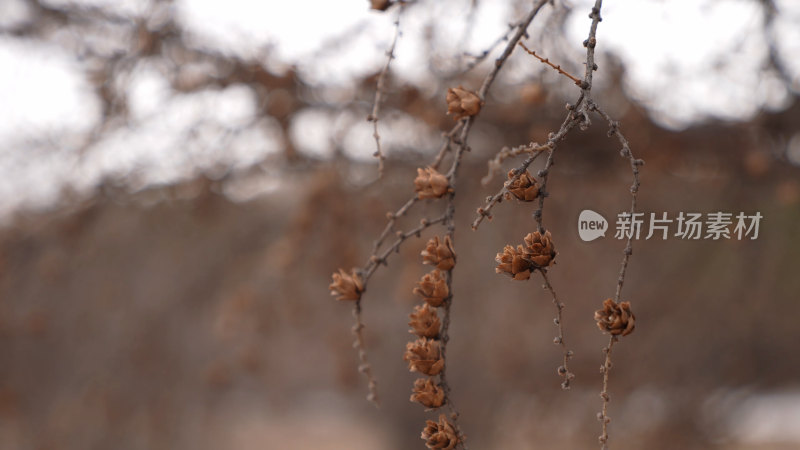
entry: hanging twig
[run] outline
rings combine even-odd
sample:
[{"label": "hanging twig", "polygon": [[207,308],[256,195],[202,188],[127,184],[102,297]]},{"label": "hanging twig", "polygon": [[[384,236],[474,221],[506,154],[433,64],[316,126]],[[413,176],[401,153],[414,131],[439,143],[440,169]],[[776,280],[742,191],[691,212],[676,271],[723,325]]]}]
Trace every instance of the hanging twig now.
[{"label": "hanging twig", "polygon": [[518,44],[528,53],[538,59],[538,60],[554,69],[560,74],[561,74],[572,80],[576,85],[581,86],[581,80],[574,76],[563,70],[560,65],[556,65],[549,61],[549,59],[541,57],[541,56],[536,54],[536,52],[527,48],[524,43],[520,42]]},{"label": "hanging twig", "polygon": [[386,79],[390,68],[391,62],[395,57],[394,54],[397,42],[401,34],[400,29],[400,18],[406,4],[401,4],[397,12],[397,16],[394,22],[394,36],[390,46],[386,53],[386,61],[378,77],[376,90],[373,104],[372,111],[366,120],[373,122],[373,135],[376,145],[376,150],[373,155],[378,158],[378,178],[382,178],[386,159],[381,144],[381,137],[379,133],[378,126],[382,97],[385,91]]}]

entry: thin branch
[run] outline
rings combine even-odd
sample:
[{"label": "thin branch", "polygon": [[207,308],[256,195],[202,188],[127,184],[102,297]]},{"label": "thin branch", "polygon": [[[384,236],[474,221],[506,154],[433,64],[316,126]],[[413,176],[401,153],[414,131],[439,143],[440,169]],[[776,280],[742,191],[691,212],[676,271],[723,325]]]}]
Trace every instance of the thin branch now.
[{"label": "thin branch", "polygon": [[562,316],[562,312],[565,306],[563,303],[558,300],[556,293],[547,276],[546,269],[539,269],[545,283],[543,287],[551,293],[553,303],[556,308],[556,316],[554,322],[558,329],[558,336],[554,339],[554,343],[561,346],[563,353],[563,365],[558,368],[558,374],[564,378],[561,387],[566,390],[570,388],[571,381],[575,375],[569,371],[568,362],[573,356],[573,352],[567,349],[564,336],[564,332]]},{"label": "thin branch", "polygon": [[378,77],[376,91],[374,99],[372,111],[367,120],[373,122],[373,134],[376,144],[376,150],[373,155],[378,158],[378,178],[382,177],[384,171],[385,157],[381,144],[381,138],[378,129],[378,124],[380,112],[380,107],[385,87],[386,78],[390,67],[391,61],[395,58],[394,54],[398,39],[401,34],[400,29],[400,18],[406,4],[401,4],[394,22],[394,35],[389,49],[386,53],[387,58],[382,70]]},{"label": "thin branch", "polygon": [[[549,153],[545,168],[540,171],[538,175],[542,178],[541,187],[541,194],[539,200],[539,209],[534,212],[534,217],[539,225],[539,229],[543,232],[542,219],[544,199],[547,195],[546,189],[547,177],[549,170],[553,163],[553,156],[557,143],[564,139],[569,131],[579,122],[584,129],[588,123],[588,117],[585,112],[585,100],[589,99],[589,92],[591,88],[591,79],[592,71],[587,71],[584,81],[580,83],[581,93],[573,105],[567,104],[568,113],[559,129],[555,134],[551,133],[543,147],[549,148]],[[478,217],[473,221],[472,229],[476,230],[485,217],[491,217],[490,212],[493,206],[501,201],[502,197],[507,191],[507,186],[512,182],[516,181],[519,177],[538,156],[538,152],[526,159],[523,164],[515,169],[513,178],[507,181],[498,193],[489,198],[485,205],[477,209]],[[589,41],[595,43],[596,25],[600,21],[599,6],[592,9],[593,22],[590,32],[590,38],[583,43],[587,46],[587,59],[595,70],[594,57],[594,50],[595,44],[588,46]],[[593,13],[597,7],[597,14]]]},{"label": "thin branch", "polygon": [[[633,181],[630,188],[631,198],[630,213],[632,217],[636,210],[638,189],[640,185],[639,174],[639,166],[644,165],[643,161],[634,157],[628,141],[619,129],[619,123],[597,105],[589,96],[592,85],[592,76],[597,67],[594,61],[596,42],[596,32],[598,24],[602,21],[601,14],[602,0],[597,0],[589,16],[592,20],[589,37],[583,44],[587,48],[586,71],[581,88],[587,99],[581,111],[583,124],[588,122],[587,110],[597,113],[609,123],[608,137],[616,136],[622,146],[620,154],[628,159],[633,176]],[[603,375],[603,386],[600,394],[602,401],[602,408],[597,417],[602,423],[602,431],[598,439],[602,450],[608,450],[608,425],[610,421],[608,414],[608,405],[610,398],[608,390],[609,382],[609,374],[612,367],[611,355],[614,343],[618,340],[617,336],[612,335],[607,346],[603,348],[605,356],[601,371]],[[628,238],[623,253],[614,301],[619,303],[627,269],[632,253],[632,233]]]},{"label": "thin branch", "polygon": [[399,251],[400,246],[408,239],[412,237],[421,237],[421,232],[426,229],[436,224],[442,223],[446,221],[446,215],[432,220],[422,219],[417,227],[406,232],[400,231],[396,232],[397,239],[380,254],[376,253],[370,256],[369,264],[361,271],[362,282],[365,290],[368,281],[380,265],[387,265],[389,256],[394,252]]},{"label": "thin branch", "polygon": [[[416,201],[416,196],[397,211],[390,220],[380,239],[375,243],[375,248],[366,266],[359,271],[365,291],[368,281],[380,264],[386,265],[388,256],[393,252],[397,251],[404,241],[414,236],[419,237],[424,229],[444,221],[444,216],[433,220],[422,219],[419,226],[406,232],[399,231],[396,233],[397,239],[380,255],[376,254],[382,240],[383,241],[392,229],[396,218],[403,215]],[[368,385],[368,394],[367,399],[379,407],[379,402],[377,390],[377,382],[374,376],[367,356],[363,334],[363,327],[361,298],[359,298],[354,306],[353,315],[355,319],[355,324],[352,328],[355,339],[353,346],[356,350],[359,358],[359,372],[363,373],[367,379]]]},{"label": "thin branch", "polygon": [[[456,432],[459,436],[457,448],[467,449],[458,422],[459,414],[454,405],[450,394],[451,390],[447,378],[447,363],[446,350],[449,339],[450,314],[454,292],[453,285],[453,268],[445,272],[445,279],[449,293],[442,306],[444,311],[440,333],[440,346],[441,358],[445,363],[439,375],[439,383],[443,390],[446,403]],[[463,122],[463,126],[457,142],[457,146],[450,169],[447,175],[450,186],[450,191],[447,195],[447,201],[444,224],[447,236],[455,249],[455,185],[457,172],[464,152],[467,148],[466,142],[471,126],[474,122],[474,117],[468,117]]]},{"label": "thin branch", "polygon": [[[577,122],[583,130],[587,129],[590,123],[589,118],[585,111],[588,103],[591,102],[590,93],[592,86],[592,76],[594,71],[597,70],[597,66],[594,62],[597,26],[602,19],[600,13],[602,4],[602,0],[596,0],[595,4],[589,16],[592,20],[588,37],[583,44],[587,48],[586,65],[584,79],[580,84],[581,89],[581,93],[578,99],[574,105],[568,107],[571,111],[565,123],[570,123],[573,127]],[[534,217],[538,224],[540,232],[544,232],[542,218],[543,214],[544,200],[547,196],[546,187],[549,171],[553,163],[555,148],[554,146],[550,151],[544,168],[539,173],[541,180],[539,203],[539,209],[534,212]],[[573,111],[577,116],[573,115]],[[570,120],[572,118],[577,120]]]},{"label": "thin branch", "polygon": [[[500,57],[496,60],[495,67],[488,75],[478,92],[479,97],[484,100],[489,88],[494,81],[500,69],[513,51],[516,45],[526,32],[527,27],[542,7],[549,2],[546,0],[540,0],[521,23],[516,32]],[[479,218],[474,221],[472,225],[474,231],[494,204],[498,202],[497,198],[490,204],[483,208],[479,208]],[[513,179],[508,181],[516,180],[527,168],[533,161],[538,154],[537,152],[526,160],[521,169],[518,168]],[[560,136],[559,140],[566,134],[565,125],[562,125],[562,129],[558,133]],[[546,146],[551,144],[554,139],[548,139]],[[563,124],[569,123],[569,114],[567,119]],[[507,184],[502,188],[507,189]],[[501,195],[505,192],[501,190]]]},{"label": "thin branch", "polygon": [[[416,197],[409,200],[396,212],[389,215],[389,221],[373,247],[373,252],[364,268],[359,271],[365,291],[368,281],[380,265],[387,265],[387,258],[392,252],[397,251],[404,241],[413,236],[420,236],[421,231],[437,223],[442,223],[446,228],[446,235],[453,243],[455,235],[455,186],[459,167],[464,153],[468,151],[467,139],[476,117],[468,117],[454,126],[444,137],[446,138],[432,165],[435,169],[440,165],[446,153],[454,151],[450,168],[446,175],[450,184],[450,190],[446,196],[446,204],[444,216],[434,220],[423,219],[418,227],[407,232],[396,231],[397,239],[381,253],[378,252],[393,229],[397,218],[403,215],[417,202]],[[484,100],[497,75],[511,54],[535,16],[549,0],[539,0],[525,18],[516,26],[516,30],[492,69],[486,76],[478,92],[479,97]],[[450,312],[453,296],[453,279],[452,269],[444,273],[449,292],[448,298],[443,303],[444,314],[440,334],[440,350],[442,359],[446,361],[446,346],[449,339]],[[447,380],[446,362],[439,375],[440,384],[445,394],[445,402],[448,406],[455,429],[459,436],[463,436],[457,423],[458,414],[450,397],[450,387]],[[359,300],[356,304],[356,328],[359,337],[363,326],[361,320],[361,305]],[[361,365],[370,380],[371,392],[374,383],[368,363],[364,366],[367,356],[364,352]],[[361,358],[363,349],[363,339],[357,339],[356,344]],[[379,86],[373,111],[379,103],[381,90]],[[463,439],[459,439],[456,448],[466,449]],[[377,121],[377,114],[373,114],[372,120]],[[373,400],[378,396],[370,394]],[[459,138],[453,138],[457,133]]]},{"label": "thin branch", "polygon": [[535,51],[529,49],[521,42],[518,43],[525,51],[533,56],[543,63],[549,66],[554,69],[560,74],[561,74],[572,80],[576,85],[581,86],[581,80],[574,76],[563,70],[560,65],[556,65],[550,62],[548,58],[544,58],[539,55],[537,55]]},{"label": "thin branch", "polygon": [[491,209],[497,204],[501,203],[505,195],[508,191],[508,186],[512,183],[516,181],[519,177],[536,158],[541,155],[543,150],[550,149],[545,145],[543,146],[537,146],[536,151],[532,151],[532,155],[525,161],[527,164],[523,163],[522,170],[514,169],[512,178],[505,181],[500,191],[488,198],[486,203],[483,207],[479,207],[476,211],[478,215],[471,225],[472,231],[476,230],[484,218],[492,219]]},{"label": "thin branch", "polygon": [[535,154],[547,149],[549,147],[532,142],[526,145],[522,145],[515,147],[503,147],[492,159],[487,162],[488,170],[486,175],[481,180],[481,185],[487,185],[500,170],[502,164],[506,159],[513,158],[522,154]]},{"label": "thin branch", "polygon": [[446,77],[447,80],[465,75],[467,73],[482,62],[501,44],[508,41],[510,35],[521,23],[510,23],[507,30],[494,41],[478,55],[473,55],[466,53],[463,55],[472,58],[472,59],[463,69]]},{"label": "thin branch", "polygon": [[[538,147],[540,149],[527,158],[520,166],[514,169],[512,178],[506,181],[501,189],[495,195],[491,196],[484,206],[477,209],[478,217],[472,222],[472,229],[476,231],[478,227],[486,217],[491,217],[491,211],[494,206],[502,200],[503,196],[507,191],[508,185],[518,179],[544,150],[549,150],[548,164],[545,169],[549,169],[552,164],[552,156],[556,146],[559,142],[565,138],[568,133],[576,124],[576,117],[574,111],[583,100],[582,93],[575,105],[568,105],[569,112],[566,116],[559,130],[555,133],[550,133],[546,143]],[[546,187],[546,171],[540,171],[539,174],[543,179],[542,190]],[[539,212],[533,214],[540,218],[544,195],[540,199]]]},{"label": "thin branch", "polygon": [[[636,211],[638,190],[640,186],[639,171],[639,167],[645,164],[643,160],[635,158],[630,148],[629,142],[621,132],[619,122],[614,120],[594,102],[590,101],[588,106],[590,110],[595,112],[605,119],[609,125],[609,129],[608,133],[609,137],[616,136],[622,146],[620,151],[620,155],[628,159],[631,168],[633,181],[630,187],[631,201],[629,213],[633,216]],[[631,233],[628,237],[626,245],[623,251],[623,257],[618,278],[615,297],[615,302],[619,302],[624,281],[632,250],[632,241],[633,237]]]},{"label": "thin branch", "polygon": [[377,381],[372,371],[372,367],[368,360],[367,354],[365,348],[365,341],[363,335],[363,331],[364,325],[362,320],[361,307],[361,298],[356,301],[353,311],[353,315],[356,323],[352,328],[353,335],[356,337],[353,346],[356,350],[358,355],[359,361],[358,371],[366,377],[368,385],[368,391],[367,400],[373,403],[376,407],[380,407],[380,404],[377,389]]},{"label": "thin branch", "polygon": [[[422,219],[418,227],[405,232],[400,231],[396,232],[397,239],[385,250],[379,256],[377,252],[380,244],[393,228],[396,219],[404,214],[417,201],[413,199],[405,203],[396,213],[392,214],[392,218],[380,238],[375,243],[375,248],[366,266],[358,271],[362,281],[364,292],[367,288],[367,283],[380,264],[387,265],[387,259],[392,252],[398,251],[403,242],[414,236],[420,237],[422,231],[431,226],[444,222],[444,216],[432,220]],[[378,397],[378,384],[372,372],[372,367],[367,359],[367,353],[365,349],[363,332],[364,324],[361,315],[361,297],[356,302],[353,312],[356,322],[353,326],[353,333],[356,339],[352,344],[358,354],[359,364],[358,369],[367,379],[368,392],[367,399],[379,407]]]},{"label": "thin branch", "polygon": [[594,61],[596,42],[596,38],[597,26],[602,19],[600,13],[602,5],[602,0],[597,0],[588,17],[592,19],[592,22],[590,28],[589,37],[582,43],[587,49],[584,80],[581,87],[587,96],[592,86],[592,82],[593,72],[597,70],[598,68]]},{"label": "thin branch", "polygon": [[464,125],[464,121],[458,121],[450,131],[442,134],[446,138],[443,143],[438,152],[436,157],[430,166],[434,169],[438,170],[438,166],[439,167],[444,157],[451,149],[451,145],[453,142],[453,137],[460,131],[462,126]]},{"label": "thin branch", "polygon": [[[396,211],[387,213],[388,222],[380,236],[374,243],[371,255],[372,256],[377,254],[379,249],[383,244],[385,240],[392,231],[394,231],[394,227],[397,219],[405,215],[408,211],[419,199],[415,194],[402,206]],[[371,260],[371,256],[367,264],[367,266]]]},{"label": "thin branch", "polygon": [[[447,203],[444,224],[447,230],[446,235],[455,246],[455,186],[459,167],[464,153],[469,150],[467,141],[471,128],[475,121],[475,117],[471,116],[464,119],[462,128],[457,141],[452,163],[447,175],[451,190],[447,195]],[[447,366],[446,349],[449,338],[450,312],[453,298],[453,279],[452,270],[446,271],[445,277],[449,292],[448,298],[443,302],[444,315],[440,332],[442,359],[446,362],[440,373],[440,383],[445,393],[445,399],[448,405],[456,432],[461,435],[460,429],[457,422],[459,416],[450,397],[450,388],[447,378]],[[539,11],[547,2],[547,0],[540,0],[532,9],[530,13],[521,21],[519,26],[501,55],[495,62],[495,66],[487,75],[478,93],[479,97],[484,100],[489,89],[518,42],[525,33],[528,26]],[[459,439],[458,447],[466,449],[463,439]]]},{"label": "thin branch", "polygon": [[607,415],[608,405],[610,398],[608,391],[609,378],[609,374],[612,367],[611,354],[614,343],[619,339],[617,337],[612,335],[607,346],[603,348],[603,352],[605,355],[604,363],[600,368],[600,370],[603,375],[603,386],[600,395],[602,402],[602,410],[598,414],[598,420],[600,420],[602,424],[602,432],[598,439],[603,450],[608,450],[608,425],[611,420]]},{"label": "thin branch", "polygon": [[537,223],[538,231],[543,234],[545,233],[545,229],[543,225],[543,221],[544,203],[549,194],[547,190],[547,186],[549,178],[550,169],[554,163],[555,148],[551,148],[548,153],[548,157],[545,164],[544,168],[538,171],[537,174],[539,177],[539,185],[538,208],[533,213],[533,218]]},{"label": "thin branch", "polygon": [[[620,154],[629,160],[633,177],[633,181],[630,188],[631,198],[630,213],[632,218],[636,210],[638,189],[640,185],[639,172],[639,167],[644,164],[643,160],[634,157],[627,139],[622,133],[619,127],[619,123],[612,118],[595,103],[591,99],[588,103],[588,109],[603,117],[609,124],[608,137],[616,136],[622,146]],[[611,420],[608,416],[608,403],[610,398],[608,393],[609,373],[612,367],[611,352],[614,344],[618,337],[611,335],[608,346],[603,349],[606,357],[600,371],[603,375],[603,387],[600,395],[602,400],[602,409],[597,418],[602,422],[602,434],[598,437],[602,450],[608,450],[608,424]],[[628,238],[623,254],[614,301],[619,303],[628,265],[632,254],[632,233]]]},{"label": "thin branch", "polygon": [[548,0],[539,0],[527,16],[523,19],[501,55],[495,61],[495,66],[485,79],[478,93],[481,100],[485,100],[485,96],[500,70],[513,51],[517,43],[526,33],[527,28],[542,7],[550,1]]}]

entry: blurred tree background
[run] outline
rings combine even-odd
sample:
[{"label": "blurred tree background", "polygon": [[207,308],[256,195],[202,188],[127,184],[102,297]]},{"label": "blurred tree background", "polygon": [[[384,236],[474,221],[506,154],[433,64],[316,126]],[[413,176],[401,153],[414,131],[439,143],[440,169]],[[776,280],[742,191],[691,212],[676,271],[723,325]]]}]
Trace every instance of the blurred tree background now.
[{"label": "blurred tree background", "polygon": [[[402,14],[396,58],[389,73],[379,125],[387,158],[385,175],[378,182],[371,125],[367,122],[399,6],[370,11],[369,2],[219,2],[195,0],[0,0],[0,385],[0,449],[237,449],[293,448],[418,449],[425,415],[408,400],[412,379],[402,358],[414,283],[426,270],[417,262],[424,240],[410,241],[373,280],[364,301],[367,344],[384,402],[380,414],[367,402],[350,336],[350,308],[329,298],[327,287],[333,269],[361,265],[384,224],[386,214],[410,196],[415,171],[437,152],[441,133],[453,126],[444,101],[447,87],[477,88],[499,52],[496,42],[531,7],[528,1],[410,1]],[[611,445],[619,449],[788,449],[800,447],[800,279],[796,274],[800,250],[800,7],[790,0],[647,1],[607,2],[598,34],[598,66],[593,93],[620,122],[637,156],[645,160],[639,204],[644,212],[759,212],[764,216],[758,240],[637,240],[625,292],[637,314],[637,331],[620,344],[611,383]],[[559,126],[576,87],[522,51],[516,51],[495,84],[470,138],[457,197],[457,255],[448,375],[471,448],[590,448],[596,444],[603,338],[591,314],[614,290],[622,242],[612,238],[582,243],[575,228],[579,212],[588,207],[611,218],[628,207],[629,169],[603,123],[573,134],[561,145],[550,179],[547,219],[560,253],[552,278],[563,300],[576,380],[571,391],[560,391],[550,299],[536,281],[515,284],[494,272],[494,254],[535,226],[528,211],[502,203],[492,220],[473,233],[469,226],[476,208],[502,185],[501,175],[482,185],[489,159],[503,147],[544,141]],[[579,74],[591,2],[554,0],[532,23],[525,44]]]}]

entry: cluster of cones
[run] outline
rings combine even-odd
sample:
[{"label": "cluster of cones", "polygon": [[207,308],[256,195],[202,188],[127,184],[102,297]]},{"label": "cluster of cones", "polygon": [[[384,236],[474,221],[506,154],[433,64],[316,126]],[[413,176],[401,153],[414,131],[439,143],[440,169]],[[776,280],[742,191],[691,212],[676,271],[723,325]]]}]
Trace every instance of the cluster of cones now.
[{"label": "cluster of cones", "polygon": [[[433,270],[422,277],[413,290],[424,302],[416,307],[410,315],[409,332],[418,337],[407,344],[404,359],[408,364],[409,370],[425,376],[415,380],[410,401],[419,403],[429,410],[441,408],[447,401],[445,389],[440,383],[440,375],[444,369],[445,362],[441,350],[441,321],[437,309],[445,306],[450,297],[448,278],[455,264],[455,253],[449,235],[441,239],[437,235],[427,242],[425,249],[421,253],[424,264],[433,266]],[[427,421],[421,436],[426,442],[427,447],[433,449],[453,449],[462,438],[454,425],[449,422],[445,414],[440,414],[438,421]]]}]

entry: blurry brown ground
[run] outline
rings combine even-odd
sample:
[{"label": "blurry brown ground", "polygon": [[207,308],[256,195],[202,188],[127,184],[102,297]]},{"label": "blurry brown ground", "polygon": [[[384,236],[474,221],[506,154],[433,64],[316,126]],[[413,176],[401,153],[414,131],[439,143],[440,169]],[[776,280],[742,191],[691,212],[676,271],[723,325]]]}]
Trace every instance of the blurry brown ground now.
[{"label": "blurry brown ground", "polygon": [[[218,193],[221,182],[206,179],[129,194],[105,184],[90,200],[54,211],[21,215],[2,231],[0,297],[0,449],[416,448],[425,413],[407,400],[413,378],[402,360],[413,283],[426,269],[417,262],[422,241],[410,241],[375,278],[364,301],[369,348],[384,405],[377,415],[364,399],[365,390],[350,343],[350,305],[331,300],[326,289],[332,270],[363,263],[388,211],[406,199],[415,165],[395,160],[384,182],[365,190],[348,183],[351,171],[373,170],[341,161],[295,172],[278,191],[246,203],[234,203]],[[618,345],[610,384],[613,448],[792,448],[796,446],[745,446],[734,439],[756,425],[729,421],[749,393],[800,393],[798,257],[800,253],[798,170],[735,147],[723,152],[720,135],[736,143],[738,130],[715,125],[647,140],[656,129],[638,127],[630,116],[631,142],[645,160],[640,205],[644,211],[760,212],[764,215],[758,240],[686,241],[678,239],[637,241],[623,297],[634,302],[638,329]],[[611,237],[590,243],[579,242],[575,226],[578,212],[589,207],[610,217],[626,208],[629,172],[601,126],[569,139],[559,152],[544,216],[560,250],[551,278],[567,306],[565,320],[568,344],[574,351],[575,387],[567,393],[558,389],[558,350],[554,345],[553,307],[537,281],[514,282],[494,273],[493,255],[507,242],[517,242],[533,225],[528,207],[503,203],[494,220],[472,233],[466,223],[490,189],[479,186],[485,167],[479,150],[468,156],[458,197],[457,269],[448,367],[455,398],[472,448],[591,448],[596,438],[602,336],[594,326],[591,312],[613,291],[622,244]]]}]

